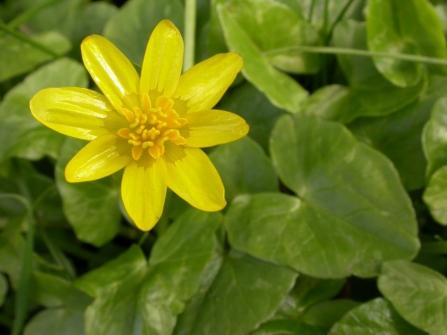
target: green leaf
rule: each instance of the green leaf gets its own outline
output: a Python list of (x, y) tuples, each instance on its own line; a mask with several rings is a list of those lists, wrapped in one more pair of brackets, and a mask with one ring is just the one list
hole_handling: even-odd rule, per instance
[[(7, 177), (0, 177), (0, 194), (9, 193), (19, 194), (23, 196), (33, 203), (40, 218), (50, 222), (55, 222), (64, 220), (63, 214), (61, 208), (61, 200), (54, 183), (52, 179), (37, 172), (29, 161), (19, 159), (11, 161)], [(24, 206), (15, 200), (4, 198), (0, 203), (0, 216), (11, 217), (22, 215), (26, 213)]]
[(353, 309), (349, 312), (338, 322), (334, 325), (329, 333), (331, 335), (374, 335), (378, 334), (395, 335), (423, 335), (425, 333), (413, 327), (404, 320), (396, 311), (390, 303), (382, 298), (378, 298), (361, 305)]
[(429, 118), (433, 105), (438, 98), (447, 95), (447, 82), (446, 78), (440, 77), (431, 77), (429, 86), (418, 101), (388, 116), (376, 118), (360, 118), (349, 125), (349, 128), (358, 139), (370, 145), (383, 153), (390, 158), (398, 170), (402, 181), (407, 190), (412, 190), (419, 189), (425, 185), (425, 180), (426, 160), (423, 153), (421, 137), (423, 128)]
[(0, 308), (4, 303), (6, 294), (7, 294), (9, 286), (5, 276), (1, 272), (0, 274)]
[(447, 225), (447, 166), (444, 166), (435, 172), (431, 178), (427, 187), (424, 192), (423, 197), (424, 201), (427, 205), (433, 218), (439, 223), (443, 225)]
[[(417, 54), (446, 59), (446, 45), (442, 23), (431, 4), (425, 0), (409, 0), (405, 1), (395, 0), (386, 1), (378, 0), (369, 0), (367, 20), (368, 44), (370, 50), (374, 52)], [(374, 62), (378, 70), (389, 80), (394, 84), (401, 87), (413, 86), (420, 81), (423, 75), (423, 66), (418, 63), (383, 57), (375, 57)], [(447, 74), (444, 66), (429, 66), (430, 70)]]
[(297, 82), (287, 75), (274, 68), (267, 56), (263, 54), (253, 39), (237, 19), (237, 17), (233, 11), (234, 1), (228, 0), (217, 2), (217, 10), (222, 27), (224, 31), (226, 41), (231, 51), (237, 52), (244, 58), (244, 66), (242, 70), (244, 77), (264, 93), (273, 104), (290, 112), (294, 113), (300, 110), (302, 102), (307, 96), (307, 91), (302, 88)]
[[(259, 324), (267, 319), (278, 307), (293, 284), (297, 274), (288, 269), (269, 264), (238, 253), (233, 252), (225, 256), (223, 263), (200, 306), (190, 329), (194, 335), (210, 334), (217, 335), (242, 335), (256, 328)], [(188, 334), (187, 330), (179, 334)]]
[(152, 0), (133, 0), (127, 2), (108, 22), (104, 29), (104, 36), (116, 45), (130, 60), (136, 64), (141, 65), (149, 38), (156, 25), (163, 19), (168, 19), (172, 21), (181, 32), (184, 26), (183, 19), (183, 6), (181, 1), (177, 0), (166, 0), (162, 1)]
[(232, 90), (225, 95), (223, 100), (219, 103), (218, 108), (236, 113), (246, 120), (250, 127), (249, 136), (260, 144), (266, 152), (269, 150), (268, 145), (270, 134), (276, 121), (284, 112), (270, 103), (264, 94), (257, 90), (252, 84), (246, 82), (233, 90)]
[(83, 311), (61, 308), (63, 309), (47, 309), (38, 313), (31, 320), (25, 327), (23, 335), (46, 335), (50, 334), (65, 335), (84, 335), (84, 315)]
[[(298, 14), (289, 7), (276, 1), (264, 0), (248, 0), (242, 1), (226, 0), (222, 2), (231, 13), (232, 17), (236, 20), (252, 41), (263, 52), (284, 48), (305, 45), (319, 45), (320, 41), (319, 36), (315, 29)], [(265, 55), (269, 62), (282, 71), (294, 73), (307, 73), (309, 74), (318, 72), (320, 61), (318, 55), (294, 51), (282, 52), (269, 53)]]
[(384, 263), (382, 267), (382, 273), (379, 277), (378, 282), (378, 286), (382, 294), (389, 300), (390, 300), (395, 308), (404, 319), (411, 324), (433, 335), (443, 335), (447, 334), (447, 321), (445, 317), (447, 313), (447, 279), (439, 273), (424, 266), (417, 264), (404, 261), (393, 261)]
[[(326, 86), (315, 92), (306, 102), (304, 109), (306, 113), (318, 115), (326, 119), (347, 123), (361, 116), (381, 116), (390, 114), (418, 99), (426, 85), (426, 80), (420, 80), (417, 86), (406, 88), (396, 87), (387, 81), (376, 69), (371, 59), (366, 57), (347, 55), (338, 55), (337, 59), (349, 84), (349, 88), (337, 85)], [(333, 38), (334, 47), (347, 48), (366, 50), (366, 32), (364, 24), (354, 21), (348, 20), (337, 25), (334, 31)]]
[(40, 159), (46, 154), (56, 159), (65, 137), (42, 125), (33, 118), (29, 109), (29, 100), (40, 90), (50, 87), (58, 87), (69, 86), (86, 87), (88, 83), (86, 72), (80, 64), (72, 60), (66, 59), (60, 59), (42, 67), (25, 78), (23, 82), (11, 89), (0, 104), (0, 141), (2, 144), (0, 147), (0, 162), (5, 160), (10, 157), (21, 157), (34, 160)]
[(215, 231), (221, 220), (221, 215), (217, 213), (206, 213), (193, 210), (187, 212), (174, 222), (162, 236), (156, 241), (148, 266), (145, 257), (140, 248), (135, 245), (116, 259), (97, 269), (90, 272), (77, 281), (77, 286), (92, 296), (96, 298), (93, 304), (88, 307), (86, 314), (86, 335), (100, 335), (104, 334), (113, 335), (120, 335), (129, 333), (146, 335), (153, 334), (171, 334), (178, 314), (182, 312), (184, 305), (196, 292), (207, 264), (212, 258), (216, 250)]
[(296, 281), (295, 285), (277, 311), (274, 317), (285, 318), (297, 318), (311, 306), (330, 299), (334, 297), (340, 290), (345, 283), (345, 279), (323, 279), (315, 278), (303, 275), (300, 275)]
[(327, 335), (327, 333), (333, 325), (335, 323), (341, 319), (345, 314), (355, 307), (360, 304), (352, 300), (342, 299), (336, 299), (338, 300), (327, 301), (319, 303), (309, 308), (304, 314), (301, 319), (305, 323), (325, 330)]
[(257, 329), (253, 332), (250, 333), (250, 335), (326, 335), (327, 333), (325, 330), (309, 325), (301, 321), (295, 320), (273, 320), (267, 322), (263, 324)]
[[(399, 258), (412, 258), (418, 249), (419, 243), (416, 236), (417, 227), (411, 202), (401, 184), (393, 166), (386, 158), (371, 148), (360, 143), (341, 125), (304, 115), (297, 115), (293, 118), (283, 116), (278, 122), (271, 136), (271, 151), (274, 165), (282, 181), (302, 199), (302, 207), (297, 209), (297, 213), (303, 210), (303, 224), (315, 215), (322, 216), (320, 220), (303, 229), (313, 231), (313, 243), (309, 242), (309, 233), (301, 235), (308, 245), (302, 247), (310, 251), (311, 245), (334, 261), (325, 272), (318, 271), (318, 276), (329, 275), (332, 271), (328, 269), (333, 267), (334, 273), (354, 273), (361, 276), (371, 276), (377, 273), (378, 267), (383, 260)], [(337, 250), (331, 250), (324, 245), (317, 247), (323, 237)], [(315, 248), (305, 263), (312, 267), (310, 259), (315, 256)], [(336, 262), (344, 263), (348, 268), (335, 266)], [(312, 265), (316, 268), (322, 268), (322, 263)], [(377, 255), (375, 250), (380, 250), (380, 256), (376, 258), (373, 254)], [(365, 256), (364, 261), (358, 261)], [(372, 253), (368, 257), (365, 253)], [(306, 257), (303, 253), (300, 257)]]
[(67, 138), (61, 150), (61, 153), (56, 165), (56, 182), (63, 201), (63, 210), (68, 220), (73, 227), (76, 235), (79, 240), (90, 243), (98, 247), (104, 245), (112, 239), (118, 234), (121, 224), (121, 215), (118, 204), (120, 197), (119, 183), (112, 176), (89, 182), (79, 183), (68, 183), (65, 179), (64, 171), (66, 166), (71, 159), (88, 142), (71, 138)]
[(443, 135), (447, 130), (447, 115), (445, 112), (445, 108), (447, 108), (447, 97), (438, 100), (434, 105), (431, 114), (430, 119), (425, 126), (423, 133), (422, 141), (425, 154), (428, 162), (426, 175), (429, 177), (442, 166), (447, 165), (447, 139)]
[(281, 179), (287, 187), (295, 192), (301, 199), (280, 194), (265, 194), (250, 196), (241, 196), (234, 200), (227, 214), (226, 221), (230, 244), (237, 249), (262, 259), (289, 266), (308, 275), (325, 278), (339, 278), (354, 274), (363, 278), (377, 275), (381, 262), (392, 259), (411, 259), (418, 250), (417, 226), (411, 202), (399, 181), (397, 173), (389, 161), (379, 153), (359, 142), (341, 125), (297, 113), (294, 118), (285, 116), (278, 121), (271, 138), (271, 151), (274, 165)]
[(210, 158), (218, 171), (221, 177), (225, 187), (225, 197), (228, 203), (238, 195), (249, 193), (272, 192), (279, 191), (277, 177), (270, 160), (265, 154), (260, 146), (248, 137), (219, 147), (211, 153)]
[(25, 328), (24, 335), (45, 335), (49, 334), (68, 335), (84, 335), (84, 313), (87, 306), (93, 300), (82, 292), (78, 290), (69, 282), (59, 277), (38, 271), (33, 272), (33, 284), (32, 299), (47, 307), (53, 307), (40, 312), (29, 322)]
[[(54, 56), (32, 45), (13, 36), (0, 32), (0, 50), (3, 50), (0, 54), (0, 64), (3, 64), (0, 68), (0, 82), (11, 78), (20, 74), (26, 73), (30, 71), (40, 64), (53, 59)], [(32, 36), (31, 40), (41, 45), (45, 48), (50, 50), (58, 55), (63, 55), (71, 49), (71, 45), (70, 41), (58, 32), (45, 32), (38, 35)]]

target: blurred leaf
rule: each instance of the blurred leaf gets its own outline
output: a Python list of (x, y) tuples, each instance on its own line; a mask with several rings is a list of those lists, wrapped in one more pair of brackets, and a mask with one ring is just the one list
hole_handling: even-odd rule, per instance
[(25, 327), (23, 335), (47, 335), (51, 334), (64, 335), (84, 335), (84, 312), (79, 310), (75, 310), (64, 308), (58, 309), (47, 309), (38, 313), (31, 320)]
[(334, 297), (340, 290), (345, 283), (345, 279), (323, 279), (315, 278), (304, 275), (300, 275), (297, 280), (293, 288), (286, 297), (277, 311), (274, 317), (285, 318), (297, 318), (306, 310), (311, 306), (330, 299)]
[[(26, 23), (21, 26), (28, 30), (39, 31), (56, 30), (70, 39), (74, 47), (70, 54), (78, 59), (81, 59), (80, 49), (79, 45), (86, 36), (93, 34), (101, 34), (106, 23), (112, 15), (117, 12), (117, 7), (111, 4), (103, 2), (93, 2), (82, 0), (60, 0), (51, 5), (41, 10), (34, 14)], [(42, 3), (48, 2), (48, 0), (21, 0), (23, 6), (25, 10), (31, 11), (37, 6), (42, 5)]]
[(42, 311), (32, 318), (25, 328), (24, 335), (46, 335), (50, 334), (65, 335), (84, 335), (84, 313), (87, 306), (93, 300), (85, 294), (77, 289), (69, 282), (59, 277), (41, 272), (35, 271), (33, 274), (33, 284), (32, 299), (49, 308)]
[(361, 118), (348, 125), (350, 130), (359, 140), (372, 146), (383, 153), (390, 158), (398, 170), (402, 181), (407, 190), (414, 190), (423, 187), (425, 183), (425, 176), (426, 162), (422, 148), (422, 130), (429, 118), (433, 105), (438, 98), (447, 95), (447, 79), (442, 77), (431, 77), (429, 86), (418, 101), (388, 116), (376, 118)]
[(444, 97), (436, 102), (433, 107), (429, 121), (425, 125), (423, 133), (422, 142), (425, 154), (428, 162), (426, 176), (429, 177), (442, 166), (447, 165), (447, 139), (446, 135), (447, 129), (447, 115), (445, 111), (447, 107), (447, 97)]
[[(52, 60), (54, 56), (28, 43), (6, 34), (0, 31), (0, 61), (2, 65), (0, 68), (0, 82), (21, 74), (26, 73), (33, 69), (38, 65), (47, 61)], [(55, 32), (45, 32), (31, 37), (32, 40), (55, 53), (55, 54), (62, 55), (71, 49), (71, 44), (69, 40), (59, 33), (54, 31)]]
[[(6, 178), (0, 176), (0, 194), (9, 193), (20, 194), (26, 198), (35, 205), (35, 211), (38, 217), (47, 221), (54, 222), (64, 220), (63, 214), (61, 208), (61, 200), (52, 179), (37, 172), (29, 161), (17, 159), (12, 161)], [(15, 200), (6, 198), (1, 200), (0, 205), (0, 216), (11, 217), (25, 214), (25, 209), (23, 205)]]
[(371, 277), (378, 273), (378, 268), (383, 261), (391, 259), (411, 259), (418, 250), (417, 226), (411, 202), (399, 181), (397, 174), (390, 162), (377, 152), (359, 142), (341, 125), (312, 117), (298, 114), (294, 118), (284, 116), (278, 122), (271, 137), (271, 152), (275, 168), (285, 185), (299, 195), (302, 200), (281, 194), (265, 194), (250, 196), (241, 196), (234, 200), (226, 216), (226, 227), (228, 231), (230, 244), (237, 249), (265, 260), (292, 267), (298, 271), (317, 277), (328, 278), (340, 278), (353, 274), (363, 277)]
[(182, 31), (184, 25), (183, 20), (183, 6), (181, 0), (166, 0), (162, 1), (154, 0), (131, 0), (124, 4), (117, 13), (109, 20), (104, 29), (104, 36), (117, 46), (130, 60), (136, 64), (141, 66), (143, 58), (150, 35), (157, 24), (164, 19), (169, 19)]
[(447, 334), (447, 321), (445, 317), (447, 313), (447, 279), (439, 273), (421, 265), (400, 260), (402, 261), (393, 261), (384, 263), (382, 267), (382, 273), (379, 277), (378, 282), (378, 286), (382, 294), (389, 300), (390, 300), (395, 308), (404, 319), (413, 325), (433, 335), (443, 335)]
[(249, 193), (272, 192), (279, 191), (278, 186), (278, 180), (274, 169), (270, 160), (265, 154), (260, 146), (248, 137), (219, 147), (211, 153), (210, 158), (218, 171), (221, 177), (225, 187), (225, 197), (229, 203), (238, 195)]
[(447, 225), (447, 166), (444, 166), (435, 172), (430, 179), (427, 187), (424, 192), (423, 199), (429, 208), (431, 214), (436, 221), (443, 225)]
[[(369, 49), (374, 52), (414, 54), (446, 59), (446, 43), (442, 24), (431, 4), (425, 0), (408, 0), (404, 1), (396, 0), (383, 1), (379, 0), (370, 0), (368, 5), (367, 28)], [(374, 62), (379, 71), (394, 84), (401, 87), (413, 86), (420, 81), (423, 75), (423, 67), (420, 63), (404, 61), (392, 58), (374, 57)], [(445, 67), (430, 64), (429, 68), (436, 73), (447, 74)]]
[(359, 305), (359, 303), (352, 300), (342, 299), (336, 299), (338, 300), (326, 301), (322, 302), (310, 307), (304, 314), (302, 317), (302, 321), (310, 325), (324, 329), (327, 333), (333, 325), (335, 323), (341, 319), (345, 314), (355, 307)]
[(220, 109), (233, 112), (244, 118), (250, 126), (249, 136), (260, 144), (266, 152), (269, 150), (268, 145), (270, 134), (276, 121), (284, 112), (270, 103), (266, 97), (251, 84), (246, 82), (227, 93), (222, 101), (218, 105)]
[[(426, 85), (426, 80), (420, 80), (417, 86), (406, 88), (399, 88), (389, 83), (376, 69), (371, 59), (366, 57), (347, 55), (338, 55), (337, 59), (349, 84), (349, 88), (337, 85), (325, 86), (315, 92), (305, 103), (304, 109), (306, 113), (318, 115), (326, 119), (347, 123), (361, 116), (381, 116), (390, 114), (418, 99)], [(348, 20), (337, 25), (334, 31), (333, 40), (334, 46), (341, 48), (348, 48), (366, 50), (366, 32), (364, 24), (354, 21)]]
[(8, 283), (5, 276), (1, 273), (0, 274), (0, 307), (4, 304), (6, 293), (7, 295), (8, 289)]
[(304, 18), (309, 22), (324, 36), (328, 35), (330, 32), (330, 28), (334, 26), (339, 20), (351, 16), (350, 9), (354, 8), (357, 1), (347, 0), (302, 0), (298, 1), (292, 0), (280, 0), (281, 2), (286, 3), (297, 11), (298, 11), (298, 6)]
[(404, 320), (395, 310), (391, 304), (382, 298), (379, 298), (363, 304), (353, 309), (349, 312), (338, 322), (334, 325), (329, 333), (331, 335), (374, 335), (378, 334), (395, 335), (423, 335), (425, 333), (413, 327)]
[[(230, 0), (222, 0), (217, 3), (217, 11), (219, 15), (220, 22), (224, 30), (226, 41), (230, 50), (240, 53), (244, 60), (244, 66), (242, 70), (243, 75), (248, 80), (267, 96), (270, 101), (276, 106), (284, 109), (290, 112), (294, 113), (300, 110), (302, 101), (307, 97), (307, 91), (302, 88), (297, 82), (287, 75), (274, 68), (270, 63), (267, 56), (263, 54), (243, 25), (237, 20), (237, 16), (233, 11), (234, 1)], [(260, 8), (260, 14), (265, 15), (264, 8)]]
[(322, 329), (309, 325), (301, 321), (295, 320), (273, 320), (262, 324), (259, 328), (249, 334), (252, 335), (325, 335), (328, 333)]
[(180, 334), (189, 334), (200, 335), (204, 334), (223, 335), (242, 335), (254, 329), (274, 312), (292, 286), (297, 274), (290, 270), (257, 260), (244, 255), (232, 252), (224, 258), (224, 262), (209, 289), (199, 308), (195, 319), (190, 328), (191, 332), (180, 332)]
[(56, 158), (64, 140), (64, 136), (44, 126), (34, 119), (29, 109), (29, 100), (40, 90), (50, 87), (58, 87), (69, 86), (86, 87), (88, 82), (84, 68), (78, 63), (72, 60), (66, 59), (60, 59), (42, 67), (25, 78), (23, 82), (14, 87), (4, 98), (0, 105), (0, 144), (0, 162), (12, 156), (36, 160), (46, 155)]
[(77, 281), (77, 286), (95, 298), (95, 302), (88, 307), (86, 314), (86, 335), (120, 335), (130, 333), (146, 335), (153, 334), (171, 334), (178, 314), (182, 312), (185, 302), (191, 298), (198, 290), (200, 281), (207, 264), (212, 258), (216, 248), (215, 231), (221, 220), (221, 215), (217, 213), (205, 213), (194, 210), (186, 213), (173, 223), (168, 229), (157, 241), (152, 251), (152, 255), (148, 266), (144, 254), (138, 246), (133, 246), (117, 258), (98, 269), (91, 271)]
[(63, 209), (66, 216), (71, 225), (72, 225), (78, 239), (96, 246), (102, 246), (111, 240), (118, 234), (121, 224), (121, 214), (118, 206), (120, 195), (119, 184), (113, 180), (113, 176), (108, 177), (93, 181), (81, 183), (68, 183), (65, 179), (64, 171), (66, 166), (71, 159), (88, 142), (71, 138), (67, 138), (61, 150), (61, 153), (56, 165), (56, 182), (63, 201)]

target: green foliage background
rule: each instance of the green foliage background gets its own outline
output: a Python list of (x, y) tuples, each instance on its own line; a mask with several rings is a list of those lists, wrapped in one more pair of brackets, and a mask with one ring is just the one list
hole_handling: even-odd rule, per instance
[(197, 4), (196, 63), (219, 52), (236, 51), (244, 57), (244, 69), (217, 107), (243, 116), (250, 125), (249, 137), (207, 151), (224, 181), (228, 205), (221, 213), (205, 213), (194, 209), (172, 193), (168, 193), (163, 216), (150, 235), (135, 229), (124, 211), (120, 198), (120, 174), (89, 183), (68, 184), (62, 175), (66, 164), (86, 142), (64, 137), (36, 122), (29, 111), (28, 102), (37, 91), (49, 87), (77, 86), (94, 88), (80, 58), (79, 44), (86, 35), (100, 34), (111, 40), (139, 69), (150, 33), (161, 19), (170, 19), (183, 31), (185, 3), (180, 0), (130, 0), (125, 2), (74, 0), (5, 0), (0, 6), (0, 333), (18, 335), (208, 335), (340, 335), (387, 334), (392, 335), (447, 334), (447, 91), (447, 0), (199, 0)]

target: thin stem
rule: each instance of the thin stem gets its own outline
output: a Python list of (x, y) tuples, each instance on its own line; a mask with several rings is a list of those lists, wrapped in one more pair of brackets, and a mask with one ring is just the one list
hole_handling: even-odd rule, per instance
[(15, 194), (1, 194), (0, 199), (5, 198), (9, 198), (14, 199), (23, 204), (26, 209), (27, 213), (28, 229), (26, 238), (24, 255), (21, 270), (18, 288), (15, 301), (15, 318), (13, 324), (12, 335), (20, 335), (26, 320), (28, 312), (28, 302), (31, 286), (31, 281), (32, 261), (34, 245), (34, 227), (33, 210), (31, 205), (25, 197)]
[(196, 18), (196, 0), (186, 0), (185, 5), (185, 32), (184, 36), (185, 42), (185, 49), (184, 60), (183, 71), (186, 71), (194, 65), (195, 45), (195, 40)]
[(2, 23), (0, 23), (0, 30), (1, 30), (17, 39), (22, 41), (32, 46), (37, 49), (41, 50), (43, 52), (48, 54), (54, 58), (60, 58), (61, 56), (44, 46), (28, 37), (13, 30), (6, 25)]
[(262, 53), (268, 55), (287, 52), (296, 51), (307, 53), (334, 54), (342, 54), (358, 56), (371, 57), (378, 57), (391, 58), (408, 61), (415, 62), (427, 63), (432, 64), (443, 65), (447, 66), (447, 60), (431, 57), (411, 55), (412, 54), (393, 54), (381, 52), (373, 52), (364, 50), (344, 48), (328, 47), (304, 46), (296, 46), (292, 47), (287, 47), (269, 50)]
[(7, 26), (12, 29), (14, 29), (18, 27), (22, 24), (24, 23), (37, 14), (37, 13), (46, 8), (61, 1), (62, 0), (51, 0), (47, 2), (39, 4), (36, 6), (23, 13), (18, 16), (13, 20), (9, 22), (8, 22)]

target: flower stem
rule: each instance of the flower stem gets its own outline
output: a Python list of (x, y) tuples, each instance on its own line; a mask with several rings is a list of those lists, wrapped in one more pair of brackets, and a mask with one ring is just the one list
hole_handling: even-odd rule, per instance
[(190, 68), (194, 65), (195, 47), (195, 40), (196, 18), (196, 0), (185, 0), (185, 30), (184, 34), (185, 38), (185, 49), (183, 69), (184, 72)]
[(379, 52), (373, 52), (365, 50), (344, 48), (329, 47), (307, 46), (297, 46), (293, 47), (287, 47), (269, 50), (262, 53), (265, 55), (277, 54), (287, 52), (296, 51), (306, 53), (334, 54), (341, 54), (357, 56), (372, 57), (378, 57), (391, 58), (408, 61), (415, 62), (427, 63), (432, 64), (443, 65), (447, 66), (447, 59), (433, 58), (435, 57), (420, 56), (408, 54), (391, 53)]

